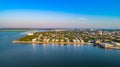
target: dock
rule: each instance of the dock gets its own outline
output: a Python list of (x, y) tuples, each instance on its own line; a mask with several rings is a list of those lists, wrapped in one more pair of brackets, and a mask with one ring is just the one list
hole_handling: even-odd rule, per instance
[(120, 50), (120, 47), (118, 46), (113, 45), (115, 44), (106, 43), (103, 43), (99, 44), (99, 47), (101, 47), (105, 49), (113, 49)]

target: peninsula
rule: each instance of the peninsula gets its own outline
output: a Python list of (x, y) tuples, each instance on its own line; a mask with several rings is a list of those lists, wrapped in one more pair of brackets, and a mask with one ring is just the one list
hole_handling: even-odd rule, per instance
[(95, 44), (112, 43), (114, 42), (114, 44), (117, 43), (117, 46), (120, 46), (118, 43), (120, 42), (120, 32), (118, 31), (111, 31), (95, 30), (91, 29), (89, 30), (52, 30), (43, 32), (29, 33), (25, 36), (14, 41), (12, 42), (17, 43), (30, 43), (45, 44), (86, 44), (91, 43)]

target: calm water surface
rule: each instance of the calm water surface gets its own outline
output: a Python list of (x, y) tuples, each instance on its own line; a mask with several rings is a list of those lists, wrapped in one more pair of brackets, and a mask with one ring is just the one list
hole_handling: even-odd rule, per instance
[(118, 50), (105, 50), (101, 48), (95, 47), (91, 45), (84, 45), (86, 46), (80, 45), (71, 45), (73, 44), (65, 45), (51, 44), (45, 45), (47, 44), (35, 44), (37, 45), (31, 44), (13, 44), (12, 41), (16, 39), (25, 35), (24, 33), (20, 32), (0, 32), (0, 67), (109, 67), (120, 67), (120, 51)]

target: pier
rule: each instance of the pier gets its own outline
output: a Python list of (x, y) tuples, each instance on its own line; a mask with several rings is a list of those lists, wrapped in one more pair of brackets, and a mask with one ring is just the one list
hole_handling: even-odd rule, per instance
[(99, 43), (99, 47), (101, 47), (105, 49), (115, 49), (120, 50), (120, 47), (119, 46), (115, 46), (114, 44), (105, 43), (101, 43), (100, 45)]

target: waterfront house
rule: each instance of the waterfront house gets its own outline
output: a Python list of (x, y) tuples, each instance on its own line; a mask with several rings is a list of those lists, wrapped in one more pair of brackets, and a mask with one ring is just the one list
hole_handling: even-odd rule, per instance
[(52, 39), (52, 42), (56, 41), (54, 40), (56, 39)]
[(95, 40), (95, 44), (100, 44), (102, 42), (99, 40)]
[(81, 43), (84, 43), (84, 40), (81, 40)]
[(77, 42), (76, 39), (72, 39), (74, 40), (72, 41), (76, 43)]
[(80, 43), (80, 40), (78, 39), (76, 39), (77, 43)]
[(61, 38), (61, 42), (64, 42), (63, 38), (62, 40)]
[(47, 39), (46, 42), (49, 42), (50, 39)]
[(70, 42), (69, 38), (68, 40), (67, 38), (67, 42)]
[(90, 40), (87, 42), (91, 43), (95, 43), (95, 40)]
[(33, 41), (31, 42), (36, 42), (38, 40), (35, 38), (31, 40)]
[(58, 42), (60, 40), (57, 39), (54, 41)]
[(43, 39), (43, 42), (46, 42), (47, 39)]

